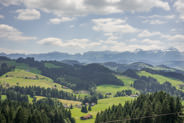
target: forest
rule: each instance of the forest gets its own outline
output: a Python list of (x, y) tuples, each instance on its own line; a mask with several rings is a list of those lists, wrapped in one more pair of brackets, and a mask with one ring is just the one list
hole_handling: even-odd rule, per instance
[(109, 108), (104, 111), (99, 112), (96, 117), (95, 123), (110, 122), (116, 123), (120, 122), (125, 123), (181, 123), (183, 122), (183, 118), (179, 116), (182, 114), (182, 106), (180, 98), (173, 97), (168, 94), (167, 94), (164, 92), (157, 92), (157, 93), (142, 95), (141, 95), (136, 99), (135, 100), (130, 102), (126, 102), (124, 106), (120, 105), (122, 104), (117, 105), (113, 105), (113, 106)]
[(32, 104), (26, 102), (12, 101), (10, 100), (0, 101), (0, 123), (75, 123), (75, 122), (74, 118), (71, 117), (71, 113), (70, 110), (64, 108), (62, 104), (62, 103), (55, 101), (52, 100), (48, 98), (49, 99), (44, 99)]

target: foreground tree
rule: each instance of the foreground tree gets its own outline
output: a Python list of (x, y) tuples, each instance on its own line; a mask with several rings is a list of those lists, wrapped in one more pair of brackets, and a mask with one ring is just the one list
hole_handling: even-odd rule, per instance
[[(121, 120), (124, 122), (122, 123), (182, 123), (184, 119), (179, 116), (179, 112), (181, 115), (182, 110), (182, 107), (180, 98), (173, 97), (168, 94), (167, 94), (164, 92), (155, 92), (157, 93), (142, 95), (140, 96), (135, 100), (131, 102), (126, 102), (124, 106), (123, 107), (120, 103), (118, 106), (114, 106), (114, 105), (110, 108), (104, 111), (97, 114), (95, 123), (106, 122), (108, 121)], [(125, 120), (128, 119), (130, 120)]]

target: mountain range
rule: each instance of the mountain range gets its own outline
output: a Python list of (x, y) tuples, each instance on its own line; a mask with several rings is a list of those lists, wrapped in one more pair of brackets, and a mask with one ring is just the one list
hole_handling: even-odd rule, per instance
[(70, 59), (73, 62), (78, 61), (82, 63), (98, 63), (113, 62), (121, 64), (128, 64), (136, 62), (142, 62), (147, 63), (153, 65), (165, 65), (170, 67), (181, 68), (183, 69), (184, 67), (184, 52), (181, 52), (176, 49), (172, 48), (171, 48), (167, 50), (151, 50), (147, 51), (141, 50), (137, 50), (133, 52), (125, 51), (127, 52), (123, 52), (103, 51), (92, 51), (86, 52), (82, 54), (71, 54), (59, 52), (42, 53), (38, 54), (17, 54), (19, 53), (12, 54), (0, 53), (0, 56), (6, 56), (13, 59), (16, 59), (20, 57), (24, 58), (28, 57), (32, 57), (36, 59), (34, 60), (55, 60), (60, 61), (71, 62)]

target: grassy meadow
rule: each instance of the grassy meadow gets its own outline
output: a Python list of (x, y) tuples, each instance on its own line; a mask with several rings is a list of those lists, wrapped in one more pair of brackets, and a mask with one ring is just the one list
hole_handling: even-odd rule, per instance
[(58, 84), (53, 82), (53, 80), (47, 77), (37, 74), (33, 73), (23, 70), (19, 69), (14, 69), (16, 70), (7, 73), (2, 76), (0, 76), (0, 84), (4, 86), (16, 86), (16, 85), (24, 87), (33, 86), (38, 86), (46, 88), (58, 88), (56, 89), (61, 90), (69, 92), (73, 92), (73, 90), (69, 89), (62, 88), (62, 85)]
[[(77, 123), (94, 123), (96, 116), (97, 113), (106, 109), (110, 107), (114, 104), (115, 105), (122, 104), (123, 106), (126, 101), (130, 101), (136, 98), (130, 97), (112, 97), (114, 98), (110, 98), (102, 99), (98, 100), (98, 104), (94, 106), (92, 106), (92, 111), (91, 111), (87, 113), (83, 113), (81, 112), (81, 108), (75, 108), (71, 109), (72, 116), (75, 118), (76, 122)], [(88, 120), (80, 120), (80, 117), (83, 116), (87, 115), (88, 114), (94, 115), (93, 116), (93, 118)]]
[(182, 83), (182, 81), (171, 78), (156, 74), (152, 74), (148, 72), (144, 71), (139, 71), (141, 72), (138, 72), (139, 77), (140, 76), (153, 77), (154, 78), (161, 84), (165, 83), (167, 81), (171, 83), (172, 85), (173, 86), (177, 88), (178, 89), (179, 89), (179, 85), (183, 85), (184, 83), (183, 81)]
[(0, 64), (5, 63), (10, 66), (15, 66), (16, 69), (21, 69), (32, 72), (32, 73), (39, 74), (42, 72), (36, 68), (32, 67), (29, 66), (29, 65), (22, 63), (18, 63), (14, 61), (0, 61)]
[(134, 88), (129, 86), (125, 86), (111, 85), (99, 85), (99, 87), (98, 85), (96, 90), (99, 94), (100, 93), (104, 95), (107, 93), (111, 93), (112, 95), (110, 96), (114, 96), (118, 91), (127, 90), (132, 90), (133, 93), (136, 94), (134, 93), (139, 93), (139, 91)]
[(131, 86), (135, 80), (135, 79), (122, 75), (116, 75), (117, 78), (123, 82), (125, 86)]
[[(64, 104), (68, 106), (72, 105), (73, 106), (75, 107), (75, 105), (80, 105), (82, 103), (78, 101), (68, 100), (63, 99), (59, 99), (57, 100), (63, 103), (61, 104)], [(45, 98), (47, 97), (41, 96), (35, 96), (37, 100), (37, 101), (41, 99)]]

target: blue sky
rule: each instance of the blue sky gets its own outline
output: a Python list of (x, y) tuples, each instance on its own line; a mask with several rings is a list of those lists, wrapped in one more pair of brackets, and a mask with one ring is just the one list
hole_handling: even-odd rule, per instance
[(0, 0), (0, 52), (13, 53), (40, 53), (56, 51), (71, 53), (81, 53), (89, 51), (106, 51), (106, 50), (122, 52), (123, 51), (133, 51), (137, 49), (150, 50), (159, 49), (164, 50), (173, 47), (181, 51), (184, 51), (184, 0), (54, 0), (56, 1), (48, 0)]

